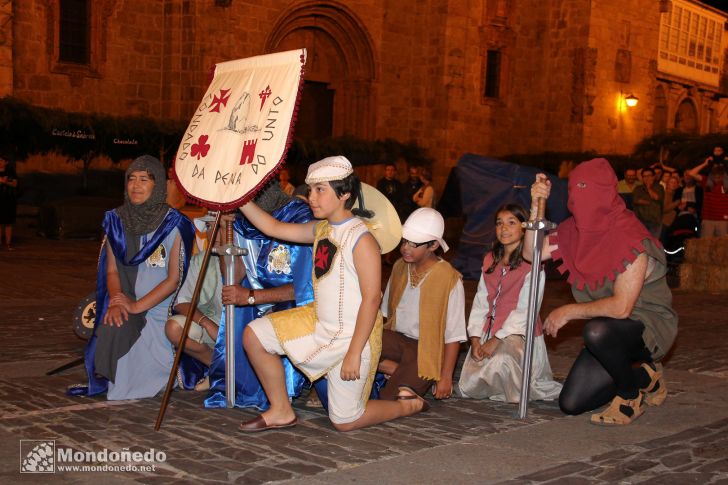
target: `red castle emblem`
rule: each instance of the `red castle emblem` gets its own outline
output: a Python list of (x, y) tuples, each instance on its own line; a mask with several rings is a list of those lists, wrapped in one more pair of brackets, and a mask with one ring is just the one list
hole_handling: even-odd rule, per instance
[(253, 163), (253, 161), (257, 144), (257, 139), (251, 140), (244, 141), (243, 148), (240, 161), (240, 165), (249, 164)]

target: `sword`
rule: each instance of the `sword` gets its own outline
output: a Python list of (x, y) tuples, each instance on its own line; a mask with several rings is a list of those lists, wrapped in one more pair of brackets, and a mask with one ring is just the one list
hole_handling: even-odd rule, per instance
[(530, 276), (530, 285), (528, 299), (528, 315), (525, 348), (522, 365), (522, 379), (518, 415), (518, 419), (526, 419), (530, 388), (534, 338), (536, 322), (538, 315), (538, 297), (539, 279), (541, 270), (541, 253), (545, 232), (554, 229), (556, 225), (545, 219), (545, 199), (539, 197), (537, 216), (535, 220), (521, 223), (526, 230), (535, 231), (533, 242), (533, 249), (532, 268)]
[[(243, 343), (235, 341), (235, 304), (227, 304), (225, 308), (225, 372), (226, 394), (226, 404), (229, 409), (235, 407), (235, 397), (236, 393), (235, 384), (235, 346)], [(233, 221), (227, 221), (226, 226), (226, 240), (224, 245), (214, 247), (212, 251), (224, 260), (225, 268), (225, 286), (236, 285), (240, 282), (235, 281), (235, 257), (240, 256), (244, 256), (248, 254), (247, 250), (234, 245)]]

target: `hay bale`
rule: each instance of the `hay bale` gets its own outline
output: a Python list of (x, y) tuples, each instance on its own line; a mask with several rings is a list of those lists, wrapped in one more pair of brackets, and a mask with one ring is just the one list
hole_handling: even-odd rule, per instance
[(713, 244), (713, 238), (694, 238), (686, 240), (685, 260), (692, 263), (701, 264), (710, 264), (712, 261), (712, 256), (711, 251)]
[(717, 293), (728, 292), (728, 266), (713, 266), (707, 269), (707, 291)]
[(711, 254), (711, 262), (714, 264), (725, 268), (728, 267), (728, 236), (713, 239), (710, 250)]
[(694, 291), (705, 291), (707, 284), (707, 276), (704, 265), (700, 265), (693, 263), (684, 262), (680, 266), (679, 273), (680, 289)]
[(699, 239), (696, 238), (686, 239), (685, 241), (684, 262), (691, 263), (696, 263), (696, 257), (698, 249), (699, 243)]

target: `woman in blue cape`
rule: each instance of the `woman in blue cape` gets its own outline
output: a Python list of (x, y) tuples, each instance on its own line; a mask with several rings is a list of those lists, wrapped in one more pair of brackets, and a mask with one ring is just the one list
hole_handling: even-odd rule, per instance
[(97, 277), (96, 305), (97, 311), (94, 332), (85, 350), (85, 364), (89, 381), (88, 386), (69, 390), (71, 394), (95, 395), (107, 391), (108, 400), (132, 399), (152, 397), (164, 388), (174, 359), (173, 348), (165, 336), (164, 327), (177, 292), (183, 280), (191, 253), (194, 231), (192, 224), (184, 215), (166, 205), (166, 180), (165, 171), (160, 161), (153, 157), (145, 155), (136, 159), (127, 169), (125, 177), (125, 200), (122, 206), (106, 213), (103, 225), (105, 237), (100, 254)]

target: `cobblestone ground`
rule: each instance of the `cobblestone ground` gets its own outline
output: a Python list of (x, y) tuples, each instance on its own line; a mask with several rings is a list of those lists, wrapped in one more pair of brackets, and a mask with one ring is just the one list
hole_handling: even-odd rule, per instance
[(696, 427), (664, 438), (628, 446), (583, 460), (564, 464), (501, 483), (516, 484), (549, 483), (570, 485), (602, 483), (659, 484), (728, 484), (728, 420), (724, 419), (704, 426)]
[[(63, 395), (67, 385), (84, 381), (80, 366), (55, 376), (44, 376), (45, 372), (80, 356), (84, 343), (71, 332), (71, 316), (79, 300), (93, 290), (98, 241), (55, 241), (36, 238), (28, 229), (20, 232), (15, 252), (0, 251), (0, 291), (3, 296), (0, 323), (5, 344), (0, 355), (0, 428), (5, 444), (0, 445), (0, 483), (47, 483), (41, 476), (18, 473), (18, 440), (56, 440), (54, 445), (79, 451), (123, 450), (144, 452), (152, 448), (165, 452), (167, 460), (156, 464), (153, 471), (86, 473), (59, 471), (49, 479), (72, 483), (90, 483), (91, 479), (105, 483), (259, 483), (311, 477), (462, 442), (468, 436), (494, 435), (563, 418), (555, 403), (532, 404), (527, 421), (514, 420), (514, 405), (456, 399), (435, 403), (429, 413), (346, 434), (335, 432), (322, 410), (305, 408), (303, 398), (294, 403), (301, 423), (297, 427), (253, 436), (241, 435), (235, 427), (254, 413), (240, 410), (204, 410), (201, 405), (203, 395), (192, 392), (174, 392), (162, 430), (153, 430), (161, 398), (110, 403), (101, 398), (71, 398)], [(726, 419), (659, 440), (548, 468), (508, 483), (653, 482), (707, 483), (728, 480), (728, 444)], [(679, 339), (668, 365), (673, 368), (720, 378), (728, 377), (726, 317), (719, 317), (719, 299), (715, 296), (676, 291), (674, 304), (683, 317)], [(580, 325), (574, 324), (549, 344), (557, 379), (565, 377), (569, 362), (580, 349)], [(564, 282), (551, 282), (544, 304), (544, 313), (571, 298)], [(467, 282), (468, 298), (471, 302), (476, 282)], [(679, 387), (670, 389), (672, 396), (683, 392)]]

